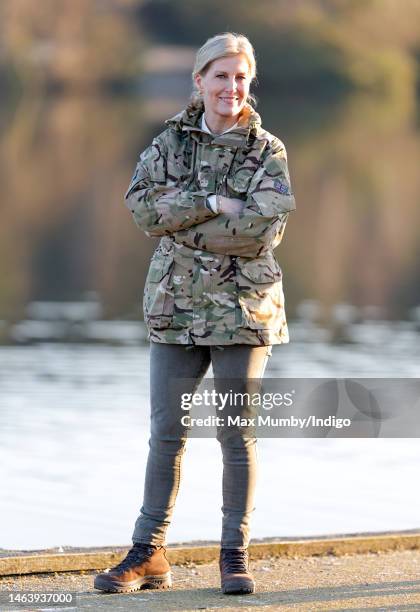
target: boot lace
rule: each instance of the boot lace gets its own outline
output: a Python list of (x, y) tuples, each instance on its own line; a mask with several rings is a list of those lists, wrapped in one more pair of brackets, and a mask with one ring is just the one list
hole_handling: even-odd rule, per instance
[(155, 546), (140, 543), (136, 543), (130, 550), (127, 555), (112, 571), (121, 573), (130, 568), (141, 563), (151, 556), (154, 552), (156, 550)]
[(248, 569), (248, 550), (222, 549), (222, 564), (223, 568), (226, 573), (247, 573)]

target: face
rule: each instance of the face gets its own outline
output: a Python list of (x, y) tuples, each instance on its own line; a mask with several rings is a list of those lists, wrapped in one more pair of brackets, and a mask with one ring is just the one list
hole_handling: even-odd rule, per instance
[(205, 75), (196, 74), (196, 81), (199, 91), (203, 93), (204, 104), (206, 112), (223, 117), (234, 117), (240, 113), (245, 104), (249, 91), (251, 81), (250, 68), (244, 53), (222, 58), (212, 61)]

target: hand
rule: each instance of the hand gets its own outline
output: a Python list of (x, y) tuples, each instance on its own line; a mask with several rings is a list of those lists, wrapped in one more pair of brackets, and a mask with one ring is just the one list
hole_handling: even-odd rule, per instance
[(230, 214), (238, 214), (242, 212), (245, 206), (246, 202), (242, 200), (234, 198), (230, 198), (223, 196), (216, 196), (219, 203), (219, 209), (221, 213)]

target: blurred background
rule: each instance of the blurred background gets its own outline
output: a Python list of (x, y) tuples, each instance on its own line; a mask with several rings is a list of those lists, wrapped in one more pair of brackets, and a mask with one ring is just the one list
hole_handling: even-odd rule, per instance
[[(283, 270), (291, 344), (275, 349), (267, 371), (268, 376), (419, 376), (420, 292), (420, 129), (420, 2), (411, 0), (272, 0), (224, 2), (217, 0), (51, 0), (2, 0), (0, 7), (0, 167), (1, 194), (0, 261), (0, 426), (5, 517), (12, 526), (3, 546), (12, 548), (64, 544), (125, 544), (139, 505), (146, 451), (148, 402), (148, 348), (140, 306), (150, 256), (158, 243), (138, 230), (122, 200), (140, 153), (163, 128), (163, 121), (182, 109), (189, 98), (194, 51), (209, 37), (226, 30), (247, 34), (256, 49), (258, 81), (253, 87), (264, 127), (285, 141), (297, 205), (276, 255)], [(261, 440), (270, 464), (300, 465), (303, 472), (287, 474), (289, 504), (279, 519), (263, 513), (257, 521), (256, 536), (300, 535), (336, 531), (416, 527), (417, 492), (400, 478), (419, 456), (413, 441), (362, 441), (364, 462), (356, 469), (362, 446), (344, 447), (351, 440), (287, 441)], [(173, 540), (201, 537), (186, 530), (191, 486), (211, 501), (219, 486), (219, 450), (208, 447), (209, 458), (216, 454), (217, 469), (207, 461), (208, 478), (190, 468)], [(116, 484), (108, 475), (129, 461), (128, 447), (138, 459), (138, 486), (134, 487), (131, 473)], [(310, 500), (304, 497), (308, 478), (301, 460), (313, 459), (310, 481), (317, 492)], [(339, 493), (330, 490), (331, 481), (339, 482), (347, 469), (349, 487)], [(354, 508), (355, 499), (364, 499), (364, 510)], [(116, 487), (110, 509), (110, 481)], [(218, 537), (212, 526), (203, 537)], [(190, 441), (201, 449), (210, 441)], [(334, 461), (338, 473), (326, 476)]]

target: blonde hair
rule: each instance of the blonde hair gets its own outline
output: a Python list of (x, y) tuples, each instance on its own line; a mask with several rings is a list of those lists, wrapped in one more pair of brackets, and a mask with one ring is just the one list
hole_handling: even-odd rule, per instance
[[(196, 74), (205, 75), (212, 62), (220, 58), (240, 54), (244, 54), (248, 62), (250, 69), (251, 81), (256, 78), (256, 61), (253, 46), (247, 37), (243, 35), (230, 32), (226, 32), (214, 36), (208, 39), (196, 53), (195, 63), (192, 73), (193, 90), (190, 99), (190, 104), (197, 106), (201, 104), (203, 100), (203, 96), (199, 93), (195, 79)], [(255, 106), (257, 102), (254, 95), (249, 94), (247, 100), (248, 103)]]

